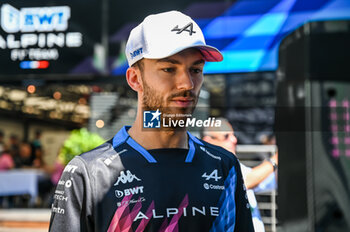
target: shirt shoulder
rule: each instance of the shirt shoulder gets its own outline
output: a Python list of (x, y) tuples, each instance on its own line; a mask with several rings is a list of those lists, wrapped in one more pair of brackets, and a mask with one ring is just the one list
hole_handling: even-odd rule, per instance
[(118, 150), (123, 150), (123, 147), (124, 143), (120, 143), (118, 146), (114, 147), (113, 144), (112, 139), (107, 141), (99, 146), (89, 151), (85, 152), (78, 156), (81, 159), (85, 162), (87, 166), (88, 166), (92, 165), (98, 161), (103, 161), (111, 157), (112, 156), (120, 155), (120, 151)]
[(96, 185), (95, 181), (102, 177), (108, 184), (111, 180), (112, 176), (114, 176), (114, 172), (118, 173), (124, 168), (120, 157), (131, 151), (130, 149), (126, 149), (127, 147), (124, 142), (115, 147), (114, 148), (112, 140), (110, 140), (97, 147), (80, 155), (75, 157), (69, 164), (79, 167), (78, 169), (85, 169), (87, 174), (91, 179), (95, 186)]
[(200, 147), (200, 149), (207, 153), (210, 157), (210, 155), (214, 157), (212, 158), (216, 158), (221, 160), (225, 163), (238, 164), (238, 160), (235, 154), (219, 146), (214, 145), (204, 141), (200, 139), (197, 140), (201, 142)]

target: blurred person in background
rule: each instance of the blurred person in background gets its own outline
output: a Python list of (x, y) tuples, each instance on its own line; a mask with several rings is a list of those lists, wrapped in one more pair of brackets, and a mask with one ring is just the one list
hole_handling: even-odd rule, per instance
[(55, 189), (58, 184), (59, 181), (65, 167), (65, 165), (56, 156), (56, 159), (53, 164), (49, 165), (50, 164), (44, 164), (43, 169), (49, 177), (49, 179), (45, 181), (43, 188), (45, 187), (45, 189), (41, 189), (43, 193), (41, 197), (42, 199), (42, 207), (49, 208), (53, 202), (53, 198)]
[(5, 144), (4, 139), (4, 135), (3, 131), (0, 130), (0, 171), (4, 170), (8, 170), (13, 168), (14, 166), (14, 162), (12, 157), (10, 153)]
[[(12, 156), (9, 151), (4, 141), (4, 136), (5, 136), (4, 132), (0, 130), (0, 171), (6, 171), (12, 169), (15, 165)], [(0, 208), (3, 207), (4, 207), (4, 205), (11, 207), (13, 206), (13, 198), (12, 196), (6, 197), (0, 196)]]
[(14, 168), (15, 165), (12, 157), (4, 142), (4, 135), (3, 131), (0, 131), (0, 171), (8, 170)]
[(34, 168), (34, 162), (35, 158), (32, 154), (32, 149), (31, 145), (27, 142), (23, 142), (19, 144), (18, 149), (15, 149), (12, 150), (13, 154), (13, 158), (15, 163), (15, 167), (18, 168)]
[[(271, 158), (264, 161), (259, 165), (253, 168), (250, 168), (241, 163), (240, 164), (245, 184), (248, 190), (247, 191), (248, 199), (251, 207), (253, 220), (254, 228), (256, 232), (264, 232), (265, 230), (257, 204), (257, 203), (253, 189), (257, 187), (276, 170), (278, 163), (278, 155), (276, 154), (271, 157)], [(215, 145), (220, 146), (233, 153), (236, 154), (237, 139), (235, 135), (232, 127), (228, 120), (224, 118), (218, 118), (222, 123), (220, 130), (219, 132), (217, 128), (209, 127), (203, 128), (202, 135), (202, 139), (207, 142)], [(271, 181), (275, 181), (274, 177)]]
[(35, 131), (35, 137), (31, 143), (32, 147), (36, 148), (40, 148), (42, 147), (41, 138), (41, 134), (42, 134), (40, 130), (36, 130), (38, 131)]
[(38, 183), (39, 201), (38, 206), (48, 207), (49, 205), (47, 203), (51, 195), (52, 190), (54, 186), (51, 180), (51, 169), (43, 162), (41, 154), (38, 158), (35, 153), (32, 152), (32, 147), (30, 143), (26, 142), (22, 142), (19, 147), (18, 154), (14, 155), (15, 167), (19, 169), (32, 169), (37, 170), (40, 175), (38, 177)]
[[(23, 141), (25, 142), (20, 143), (19, 146), (17, 153), (16, 154), (14, 149), (13, 154), (13, 160), (14, 158), (16, 168), (34, 168), (39, 169), (44, 167), (42, 152), (41, 148), (37, 148), (36, 152), (33, 152), (33, 147), (31, 143), (27, 142)], [(40, 149), (40, 152), (37, 150)]]
[[(14, 163), (14, 167), (17, 169), (29, 169), (33, 168), (33, 163), (34, 159), (32, 157), (32, 150), (30, 145), (28, 142), (24, 142), (18, 143), (18, 137), (14, 135), (13, 134), (10, 138), (10, 143), (11, 153)], [(29, 200), (28, 196), (23, 195), (19, 195), (17, 196), (13, 196), (9, 197), (9, 206), (12, 207), (27, 207), (29, 202)]]
[(11, 155), (10, 154), (10, 153), (5, 150), (0, 153), (0, 171), (8, 170), (14, 168), (15, 166), (14, 162)]
[(4, 150), (5, 152), (5, 146), (4, 137), (4, 133), (1, 129), (0, 131), (0, 155)]
[(20, 142), (18, 136), (14, 134), (11, 134), (9, 139), (8, 148), (10, 153), (13, 158), (14, 160), (16, 155), (17, 157), (19, 153)]
[(44, 165), (43, 158), (43, 151), (42, 144), (40, 138), (41, 140), (41, 131), (37, 130), (35, 133), (35, 137), (33, 141), (31, 141), (32, 155), (32, 157), (35, 157), (35, 166), (39, 167)]
[(271, 134), (263, 134), (265, 135), (261, 136), (260, 140), (263, 145), (276, 145), (276, 140), (275, 135)]

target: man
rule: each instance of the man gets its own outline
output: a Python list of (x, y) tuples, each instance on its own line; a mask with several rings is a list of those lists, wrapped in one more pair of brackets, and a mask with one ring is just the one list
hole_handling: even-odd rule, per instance
[[(240, 164), (245, 184), (248, 189), (247, 191), (248, 197), (249, 202), (252, 208), (252, 212), (254, 228), (256, 232), (263, 232), (265, 231), (263, 222), (262, 222), (256, 199), (254, 193), (252, 189), (258, 187), (260, 183), (264, 183), (268, 179), (275, 182), (275, 178), (271, 175), (273, 175), (278, 163), (278, 155), (276, 154), (271, 157), (271, 158), (264, 161), (259, 165), (253, 168), (247, 167), (241, 163)], [(203, 133), (203, 140), (207, 142), (224, 148), (234, 154), (236, 153), (237, 138), (236, 137), (233, 129), (229, 122), (224, 118), (217, 118), (222, 122), (220, 130), (212, 127), (204, 128)]]
[(191, 18), (177, 11), (171, 11), (146, 17), (143, 22), (131, 31), (126, 47), (126, 53), (129, 65), (126, 75), (129, 86), (138, 93), (137, 117), (132, 127), (124, 127), (111, 140), (91, 151), (74, 158), (66, 167), (55, 192), (50, 227), (51, 231), (235, 231), (245, 232), (253, 231), (251, 215), (239, 164), (236, 158), (224, 149), (206, 143), (187, 133), (186, 128), (175, 127), (147, 129), (148, 124), (143, 124), (146, 115), (152, 114), (152, 121), (160, 118), (160, 114), (174, 114), (173, 120), (178, 119), (178, 114), (191, 113), (197, 102), (203, 79), (204, 61), (222, 61), (222, 55), (217, 49), (206, 45), (201, 30)]
[(4, 137), (4, 132), (0, 130), (0, 154), (6, 150), (5, 146)]
[(15, 167), (18, 168), (33, 168), (35, 158), (31, 155), (32, 149), (29, 143), (27, 142), (23, 142), (19, 144), (18, 152), (13, 158), (15, 163)]

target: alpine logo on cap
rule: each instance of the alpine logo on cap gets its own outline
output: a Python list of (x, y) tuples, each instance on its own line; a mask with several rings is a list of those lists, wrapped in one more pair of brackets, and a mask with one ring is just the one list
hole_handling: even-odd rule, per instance
[(189, 33), (190, 37), (193, 33), (195, 33), (197, 32), (193, 30), (193, 23), (191, 22), (189, 23), (185, 26), (183, 28), (179, 28), (179, 26), (177, 25), (170, 31), (174, 31), (178, 32), (175, 34), (180, 34), (185, 31)]

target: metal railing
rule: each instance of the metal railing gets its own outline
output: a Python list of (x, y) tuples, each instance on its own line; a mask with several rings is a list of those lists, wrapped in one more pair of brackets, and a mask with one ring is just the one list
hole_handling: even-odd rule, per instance
[[(236, 154), (240, 161), (245, 165), (249, 167), (254, 167), (258, 165), (265, 159), (269, 158), (276, 153), (277, 149), (276, 145), (237, 145)], [(264, 222), (266, 232), (276, 232), (277, 220), (276, 214), (277, 212), (277, 203), (276, 205), (277, 190), (271, 190), (271, 191), (255, 193), (258, 204), (259, 209), (262, 217), (262, 221)]]

